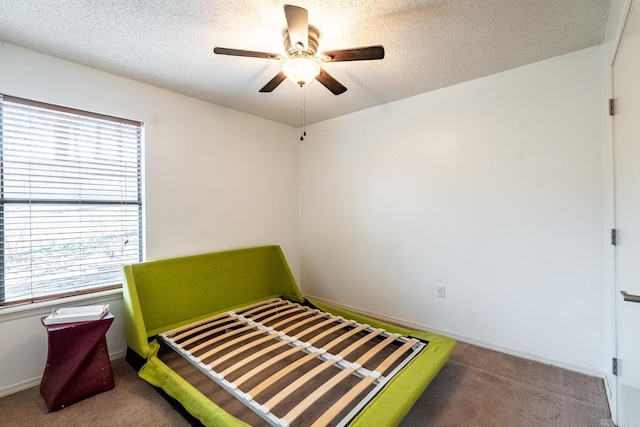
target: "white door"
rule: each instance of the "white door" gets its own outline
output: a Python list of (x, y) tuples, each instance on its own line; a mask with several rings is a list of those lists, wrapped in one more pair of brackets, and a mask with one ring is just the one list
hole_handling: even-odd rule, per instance
[(631, 295), (640, 296), (640, 0), (635, 0), (631, 6), (620, 44), (613, 63), (613, 90), (616, 110), (613, 120), (614, 170), (615, 202), (615, 225), (617, 232), (617, 244), (615, 248), (616, 290), (616, 324), (618, 369), (617, 388), (618, 426), (640, 426), (640, 302), (626, 301), (622, 294), (623, 291)]

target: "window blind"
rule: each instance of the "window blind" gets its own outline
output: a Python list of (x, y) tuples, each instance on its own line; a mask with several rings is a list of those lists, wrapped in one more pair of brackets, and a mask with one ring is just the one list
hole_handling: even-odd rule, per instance
[(121, 284), (123, 264), (141, 261), (141, 230), (142, 216), (141, 179), (141, 123), (7, 96), (0, 98), (0, 304), (27, 302), (59, 295), (78, 293)]

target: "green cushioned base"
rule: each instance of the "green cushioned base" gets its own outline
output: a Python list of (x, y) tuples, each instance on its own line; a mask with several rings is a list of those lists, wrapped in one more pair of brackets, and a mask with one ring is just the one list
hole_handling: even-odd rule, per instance
[[(279, 246), (267, 246), (143, 263), (125, 266), (123, 293), (127, 342), (129, 348), (146, 360), (139, 373), (144, 380), (161, 389), (182, 404), (187, 411), (206, 426), (247, 426), (244, 422), (227, 413), (180, 376), (157, 357), (159, 345), (154, 341), (149, 344), (149, 338), (167, 330), (221, 312), (278, 296), (297, 302), (304, 301)], [(428, 346), (388, 383), (385, 387), (354, 419), (350, 425), (363, 427), (397, 425), (410, 409), (448, 359), (455, 347), (455, 341), (436, 334), (404, 328), (317, 301), (310, 301), (322, 310), (393, 332), (424, 339), (429, 342)]]
[(165, 393), (180, 403), (189, 414), (207, 426), (244, 427), (250, 426), (229, 414), (205, 396), (166, 365), (157, 357), (157, 352), (159, 348), (158, 343), (151, 343), (152, 353), (147, 362), (139, 372), (139, 376), (146, 381), (151, 384), (162, 389)]

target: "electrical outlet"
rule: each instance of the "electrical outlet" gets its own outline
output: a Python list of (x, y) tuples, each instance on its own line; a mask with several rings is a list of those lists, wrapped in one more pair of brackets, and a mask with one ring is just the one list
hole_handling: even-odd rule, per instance
[(445, 286), (443, 285), (437, 285), (436, 288), (436, 296), (440, 298), (445, 298), (446, 296), (445, 290)]

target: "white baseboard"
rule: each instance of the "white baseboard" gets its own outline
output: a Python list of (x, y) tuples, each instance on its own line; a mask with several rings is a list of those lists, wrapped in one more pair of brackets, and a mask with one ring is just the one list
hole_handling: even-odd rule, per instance
[[(8, 396), (8, 395), (22, 391), (35, 386), (39, 386), (43, 377), (40, 374), (40, 376), (14, 384), (4, 387), (0, 389), (0, 397)], [(109, 356), (111, 361), (119, 359), (124, 358), (126, 354), (126, 350), (116, 352), (112, 353), (111, 352)]]
[(364, 309), (335, 302), (311, 295), (307, 297), (338, 307), (389, 322), (410, 328), (428, 331), (445, 336), (470, 344), (496, 351), (549, 365), (555, 366), (572, 371), (599, 378), (604, 378), (604, 372), (590, 368), (544, 357), (538, 355), (520, 351), (492, 343), (485, 342), (471, 337), (461, 335), (436, 328), (401, 319), (372, 312)]
[(611, 378), (608, 374), (604, 374), (604, 382), (606, 394), (607, 399), (612, 419), (615, 423), (617, 419), (617, 405), (614, 398), (614, 392), (611, 387), (615, 387), (615, 379)]
[(41, 376), (35, 378), (20, 382), (20, 383), (9, 385), (11, 386), (3, 387), (0, 391), (0, 397), (2, 397), (39, 385), (41, 381)]

